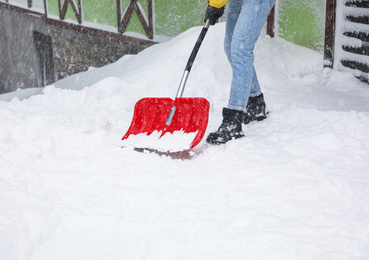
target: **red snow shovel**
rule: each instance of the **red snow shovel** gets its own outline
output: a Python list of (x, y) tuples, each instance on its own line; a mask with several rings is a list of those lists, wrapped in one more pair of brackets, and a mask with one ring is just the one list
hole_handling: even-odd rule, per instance
[(127, 132), (121, 140), (127, 139), (131, 135), (143, 134), (150, 135), (154, 132), (157, 131), (161, 133), (160, 137), (164, 136), (167, 132), (172, 134), (176, 131), (181, 131), (186, 134), (191, 133), (197, 133), (191, 144), (190, 149), (194, 148), (202, 139), (207, 128), (210, 103), (204, 98), (182, 98), (185, 85), (194, 61), (201, 45), (210, 25), (209, 19), (207, 20), (199, 36), (190, 56), (180, 83), (175, 100), (168, 98), (144, 98), (138, 101), (135, 105), (133, 119)]

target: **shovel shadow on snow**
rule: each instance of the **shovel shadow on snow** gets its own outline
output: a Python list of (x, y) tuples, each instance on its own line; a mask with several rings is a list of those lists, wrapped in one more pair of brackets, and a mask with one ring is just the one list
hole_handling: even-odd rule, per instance
[(165, 151), (160, 151), (155, 149), (149, 148), (134, 148), (133, 150), (137, 152), (144, 153), (151, 153), (159, 155), (160, 157), (163, 156), (178, 160), (190, 160), (196, 157), (209, 147), (208, 146), (207, 144), (203, 144), (205, 145), (188, 150), (179, 151), (175, 152)]

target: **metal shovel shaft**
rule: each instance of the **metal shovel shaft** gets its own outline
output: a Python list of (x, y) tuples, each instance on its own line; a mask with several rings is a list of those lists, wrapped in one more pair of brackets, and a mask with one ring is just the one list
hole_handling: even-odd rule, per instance
[[(188, 77), (195, 59), (202, 43), (204, 39), (210, 25), (210, 20), (208, 19), (205, 23), (205, 24), (202, 30), (192, 51), (188, 61), (184, 72), (180, 82), (178, 90), (176, 96), (176, 98), (181, 98), (183, 95), (184, 89), (187, 82)], [(170, 126), (171, 123), (175, 112), (177, 107), (173, 106), (172, 107), (168, 117), (165, 124), (166, 126)]]

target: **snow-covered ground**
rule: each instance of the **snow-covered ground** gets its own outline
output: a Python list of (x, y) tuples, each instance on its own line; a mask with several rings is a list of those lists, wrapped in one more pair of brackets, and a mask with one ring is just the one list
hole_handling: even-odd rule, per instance
[[(278, 39), (271, 39), (262, 35), (256, 47), (256, 66), (267, 103), (271, 112), (267, 120), (242, 126), (247, 137), (219, 146), (210, 146), (198, 155), (179, 158), (159, 153), (139, 152), (129, 148), (121, 148), (121, 139), (131, 122), (134, 105), (141, 97), (174, 97), (187, 60), (201, 28), (197, 27), (189, 30), (170, 41), (156, 45), (134, 56), (126, 56), (112, 65), (78, 74), (42, 89), (21, 90), (0, 96), (0, 259), (30, 259), (34, 260), (65, 259), (154, 259), (229, 260), (233, 259), (334, 260), (369, 259), (369, 87), (349, 73), (322, 69), (322, 54)], [(221, 122), (221, 108), (227, 104), (231, 72), (223, 52), (224, 22), (210, 28), (189, 77), (184, 96), (207, 98), (211, 104), (208, 132), (215, 130)]]

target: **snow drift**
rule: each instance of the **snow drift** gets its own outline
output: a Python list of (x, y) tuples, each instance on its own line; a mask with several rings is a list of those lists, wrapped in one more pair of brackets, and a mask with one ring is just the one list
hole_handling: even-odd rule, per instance
[[(180, 157), (121, 148), (120, 140), (130, 124), (135, 102), (143, 97), (173, 97), (188, 57), (201, 28), (196, 26), (170, 41), (153, 46), (134, 56), (125, 56), (114, 64), (75, 75), (45, 88), (21, 90), (0, 96), (0, 259), (271, 259), (325, 259), (367, 259), (369, 251), (369, 88), (351, 74), (324, 69), (321, 54), (279, 39), (272, 39), (262, 35), (256, 47), (256, 67), (271, 114), (266, 120), (242, 126), (247, 137), (219, 146), (210, 146), (194, 156)], [(190, 75), (184, 96), (207, 98), (211, 104), (208, 132), (215, 130), (221, 122), (221, 108), (227, 104), (231, 72), (223, 52), (224, 22), (210, 28)]]

